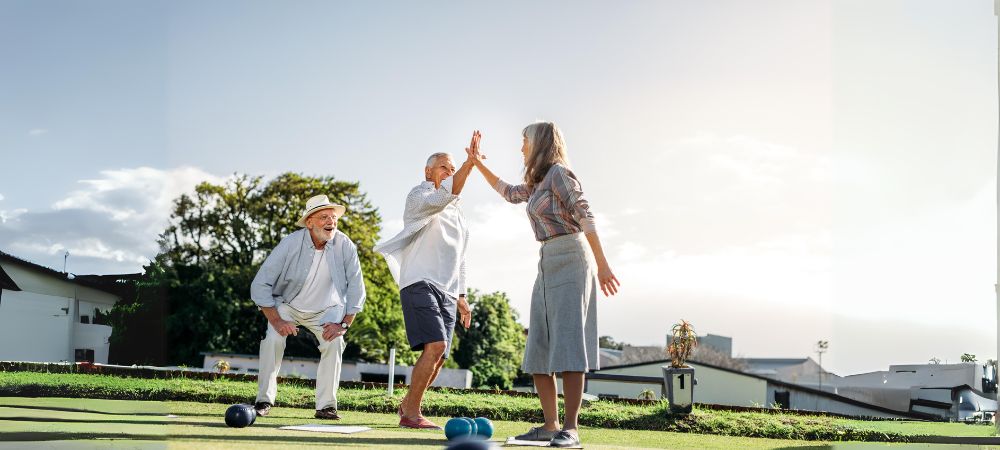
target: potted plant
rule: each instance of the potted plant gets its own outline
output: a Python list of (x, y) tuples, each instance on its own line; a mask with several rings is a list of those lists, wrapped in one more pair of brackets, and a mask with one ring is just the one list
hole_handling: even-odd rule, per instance
[(668, 399), (670, 412), (676, 414), (686, 414), (691, 412), (693, 401), (693, 391), (695, 383), (694, 374), (694, 368), (687, 365), (686, 362), (697, 345), (697, 335), (692, 325), (684, 319), (673, 326), (670, 340), (667, 350), (671, 358), (671, 365), (662, 367), (664, 379), (663, 396)]

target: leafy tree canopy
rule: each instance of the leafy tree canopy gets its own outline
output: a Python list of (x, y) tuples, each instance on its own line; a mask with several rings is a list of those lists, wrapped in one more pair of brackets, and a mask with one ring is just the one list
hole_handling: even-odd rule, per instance
[[(175, 200), (169, 225), (160, 237), (161, 252), (147, 269), (147, 274), (168, 289), (171, 315), (166, 322), (171, 362), (201, 365), (199, 352), (208, 351), (256, 354), (267, 323), (250, 298), (249, 286), (260, 264), (283, 237), (298, 229), (295, 225), (307, 199), (315, 195), (327, 194), (333, 202), (345, 205), (348, 212), (338, 221), (338, 228), (356, 243), (367, 289), (366, 308), (357, 318), (350, 332), (345, 357), (381, 362), (387, 360), (388, 348), (398, 346), (397, 356), (402, 364), (411, 363), (416, 359), (406, 344), (397, 288), (383, 259), (372, 250), (380, 231), (380, 216), (356, 183), (340, 181), (328, 176), (314, 177), (286, 172), (265, 183), (262, 177), (236, 174), (224, 184), (200, 183), (191, 195), (183, 195)], [(288, 337), (286, 355), (317, 356), (315, 337), (309, 332)]]
[(474, 290), (469, 292), (467, 299), (473, 308), (471, 325), (468, 331), (458, 325), (457, 338), (454, 354), (455, 362), (461, 367), (471, 370), (473, 374), (473, 383), (474, 387), (510, 389), (519, 372), (525, 346), (524, 328), (517, 322), (517, 312), (510, 308), (509, 300), (504, 292), (482, 294)]

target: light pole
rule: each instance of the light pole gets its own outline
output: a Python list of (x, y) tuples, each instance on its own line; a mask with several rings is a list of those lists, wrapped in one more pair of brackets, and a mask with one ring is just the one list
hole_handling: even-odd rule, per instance
[(822, 390), (822, 377), (823, 373), (822, 364), (822, 354), (828, 350), (828, 341), (824, 340), (821, 340), (816, 343), (816, 353), (818, 354), (819, 374), (819, 390)]

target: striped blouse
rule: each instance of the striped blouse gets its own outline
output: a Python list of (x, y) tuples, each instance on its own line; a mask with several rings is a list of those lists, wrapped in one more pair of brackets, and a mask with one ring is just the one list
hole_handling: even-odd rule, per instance
[(594, 216), (590, 209), (588, 201), (584, 198), (580, 182), (570, 169), (560, 164), (555, 164), (548, 171), (543, 180), (530, 189), (526, 184), (511, 185), (499, 179), (493, 187), (506, 200), (511, 203), (527, 202), (527, 212), (537, 241), (545, 241), (557, 236), (581, 232), (590, 233), (596, 231)]

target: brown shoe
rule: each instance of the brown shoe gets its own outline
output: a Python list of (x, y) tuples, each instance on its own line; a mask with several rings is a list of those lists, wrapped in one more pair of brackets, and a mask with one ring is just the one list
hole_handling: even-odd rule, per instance
[(341, 417), (338, 415), (337, 410), (332, 407), (328, 407), (321, 410), (317, 410), (314, 416), (315, 418), (333, 420), (340, 420)]
[(267, 416), (272, 408), (272, 404), (267, 402), (257, 402), (254, 406), (255, 411), (258, 416)]

